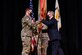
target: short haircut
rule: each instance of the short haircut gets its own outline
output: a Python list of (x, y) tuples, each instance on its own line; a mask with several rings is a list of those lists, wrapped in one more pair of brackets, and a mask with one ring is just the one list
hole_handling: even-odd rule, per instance
[(48, 11), (48, 12), (52, 13), (53, 17), (55, 15), (54, 11)]
[(30, 8), (27, 8), (26, 7), (25, 12), (33, 9)]

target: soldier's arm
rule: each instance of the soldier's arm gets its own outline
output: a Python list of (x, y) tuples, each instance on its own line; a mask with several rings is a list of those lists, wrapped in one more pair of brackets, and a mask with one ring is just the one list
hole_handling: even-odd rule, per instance
[(28, 25), (29, 18), (25, 16), (22, 18), (22, 28), (23, 28)]
[(22, 25), (22, 27), (23, 29), (26, 25), (24, 21), (24, 16), (21, 21)]
[(27, 25), (32, 27), (33, 26), (35, 25), (31, 22), (33, 21), (28, 18), (29, 17), (24, 17), (22, 20), (22, 22), (23, 26), (22, 24), (23, 27), (27, 26)]

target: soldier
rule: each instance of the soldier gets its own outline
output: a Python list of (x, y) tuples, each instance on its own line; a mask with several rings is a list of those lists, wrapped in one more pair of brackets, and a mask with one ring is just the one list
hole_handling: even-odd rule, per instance
[(42, 31), (41, 44), (42, 51), (42, 55), (47, 55), (47, 50), (49, 38), (47, 31), (47, 26), (46, 25), (42, 23), (43, 26)]
[[(46, 25), (42, 23), (42, 27), (43, 26), (41, 31), (40, 31), (38, 39), (39, 39), (38, 42), (38, 46), (37, 51), (38, 49), (38, 55), (47, 55), (47, 51), (48, 43), (49, 39), (48, 34), (46, 30), (47, 30), (47, 26)], [(38, 23), (38, 22), (37, 21), (37, 23)], [(39, 26), (38, 27), (39, 29)], [(40, 26), (40, 28), (41, 28), (41, 27)]]
[(32, 19), (30, 15), (32, 12), (33, 11), (29, 8), (27, 8), (25, 12), (26, 12), (24, 17), (22, 19), (22, 28), (21, 35), (23, 48), (22, 53), (22, 55), (29, 55), (30, 51), (31, 40), (32, 34), (32, 29), (31, 29), (34, 24), (33, 25)]

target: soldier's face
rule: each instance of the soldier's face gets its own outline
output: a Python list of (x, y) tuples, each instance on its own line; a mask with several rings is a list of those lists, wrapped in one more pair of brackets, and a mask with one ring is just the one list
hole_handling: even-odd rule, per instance
[(28, 15), (29, 13), (29, 16), (32, 12), (32, 10), (28, 10), (27, 12), (26, 10), (26, 15)]
[(33, 13), (32, 12), (32, 10), (29, 10), (29, 14)]

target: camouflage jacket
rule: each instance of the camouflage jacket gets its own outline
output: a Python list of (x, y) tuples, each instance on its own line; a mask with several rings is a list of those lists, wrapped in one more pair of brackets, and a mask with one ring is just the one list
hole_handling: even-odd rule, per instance
[[(22, 31), (21, 32), (22, 32), (21, 34), (24, 36), (26, 35), (26, 36), (32, 36), (32, 27), (33, 27), (33, 24), (32, 24), (32, 18), (28, 16), (25, 15), (24, 17), (22, 18)], [(26, 34), (24, 35), (24, 34)]]

